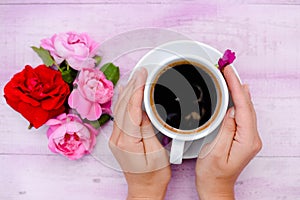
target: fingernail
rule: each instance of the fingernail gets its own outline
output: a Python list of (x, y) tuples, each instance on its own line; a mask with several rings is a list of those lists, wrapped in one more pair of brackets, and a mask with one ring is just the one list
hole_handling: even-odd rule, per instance
[(147, 73), (147, 71), (144, 67), (140, 67), (139, 70), (140, 73), (145, 74)]
[(135, 70), (134, 69), (134, 74), (135, 76), (138, 72), (139, 74), (140, 68), (139, 68)]
[(134, 76), (138, 76), (141, 72), (142, 74), (141, 68), (137, 68), (134, 72)]
[(234, 107), (232, 107), (229, 114), (229, 117), (234, 118), (235, 118), (235, 111)]

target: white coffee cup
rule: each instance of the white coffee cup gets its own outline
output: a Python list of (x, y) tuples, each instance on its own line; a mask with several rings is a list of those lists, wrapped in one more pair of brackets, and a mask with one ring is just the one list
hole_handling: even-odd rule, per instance
[[(201, 56), (192, 55), (171, 55), (163, 59), (155, 64), (148, 75), (144, 91), (144, 104), (146, 112), (150, 120), (155, 127), (157, 129), (163, 134), (173, 139), (170, 152), (170, 162), (174, 164), (181, 164), (184, 151), (184, 145), (186, 141), (190, 141), (197, 140), (206, 136), (213, 132), (221, 123), (226, 113), (228, 107), (229, 97), (228, 89), (224, 78), (222, 74), (216, 66)], [(201, 69), (201, 74), (204, 79), (210, 94), (215, 94), (215, 97), (212, 97), (212, 111), (210, 119), (202, 125), (192, 130), (181, 130), (173, 127), (168, 124), (161, 118), (156, 109), (153, 97), (154, 85), (160, 75), (170, 66), (183, 61), (184, 62), (192, 63)]]

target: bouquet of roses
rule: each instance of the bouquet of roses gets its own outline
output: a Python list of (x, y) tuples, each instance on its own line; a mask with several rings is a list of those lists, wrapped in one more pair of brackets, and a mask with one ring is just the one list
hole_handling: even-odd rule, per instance
[(101, 58), (97, 53), (100, 44), (90, 38), (88, 34), (84, 33), (80, 34), (73, 32), (54, 34), (51, 38), (42, 39), (40, 47), (31, 47), (45, 63), (34, 68), (28, 65), (20, 72), (14, 75), (4, 88), (4, 96), (8, 104), (15, 110), (23, 115), (30, 123), (29, 128), (33, 127), (38, 128), (45, 124), (49, 126), (47, 133), (49, 140), (48, 147), (55, 153), (59, 153), (71, 159), (76, 159), (80, 158), (84, 155), (91, 152), (96, 143), (97, 129), (111, 118), (111, 105), (114, 92), (114, 86), (117, 82), (119, 78), (119, 68), (111, 63), (106, 63), (101, 68), (96, 67), (101, 63)]

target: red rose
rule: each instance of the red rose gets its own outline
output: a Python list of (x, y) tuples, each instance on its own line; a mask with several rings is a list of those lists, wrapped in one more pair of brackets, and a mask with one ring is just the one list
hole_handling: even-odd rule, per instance
[(50, 68), (45, 65), (41, 65), (33, 69), (31, 66), (27, 65), (24, 70), (14, 75), (14, 76), (6, 85), (4, 89), (4, 96), (8, 104), (14, 109), (19, 112), (36, 128), (42, 126), (47, 120), (56, 116), (64, 112), (65, 108), (64, 103), (70, 93), (69, 85), (65, 83), (60, 72)]

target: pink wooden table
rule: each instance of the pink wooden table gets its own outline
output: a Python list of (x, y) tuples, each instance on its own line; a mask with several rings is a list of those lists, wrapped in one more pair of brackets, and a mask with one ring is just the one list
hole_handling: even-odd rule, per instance
[[(228, 48), (235, 50), (238, 58), (235, 64), (243, 81), (251, 86), (252, 96), (257, 112), (259, 129), (264, 145), (263, 149), (243, 172), (236, 183), (236, 199), (247, 200), (260, 199), (267, 200), (282, 199), (295, 200), (300, 199), (300, 130), (299, 126), (300, 104), (300, 0), (272, 0), (227, 1), (167, 0), (150, 0), (146, 1), (134, 0), (89, 0), (85, 1), (77, 0), (0, 0), (0, 41), (1, 62), (0, 78), (1, 94), (3, 94), (3, 87), (12, 75), (23, 68), (25, 64), (37, 65), (41, 62), (29, 47), (33, 45), (39, 46), (39, 40), (55, 33), (73, 30), (80, 32), (87, 32), (96, 40), (100, 42), (120, 33), (138, 28), (151, 27), (159, 27), (177, 31), (193, 39), (212, 45), (222, 51)], [(27, 131), (28, 124), (21, 116), (6, 105), (5, 101), (1, 96), (0, 109), (0, 200), (76, 199), (98, 200), (103, 199), (125, 199), (127, 188), (125, 180), (121, 173), (104, 165), (92, 156), (87, 156), (77, 161), (70, 161), (61, 156), (52, 154), (47, 148), (46, 127)], [(186, 160), (182, 165), (172, 166), (173, 172), (166, 199), (174, 200), (197, 199), (194, 183), (194, 170), (195, 160)], [(122, 66), (122, 72), (129, 71), (133, 66)]]

